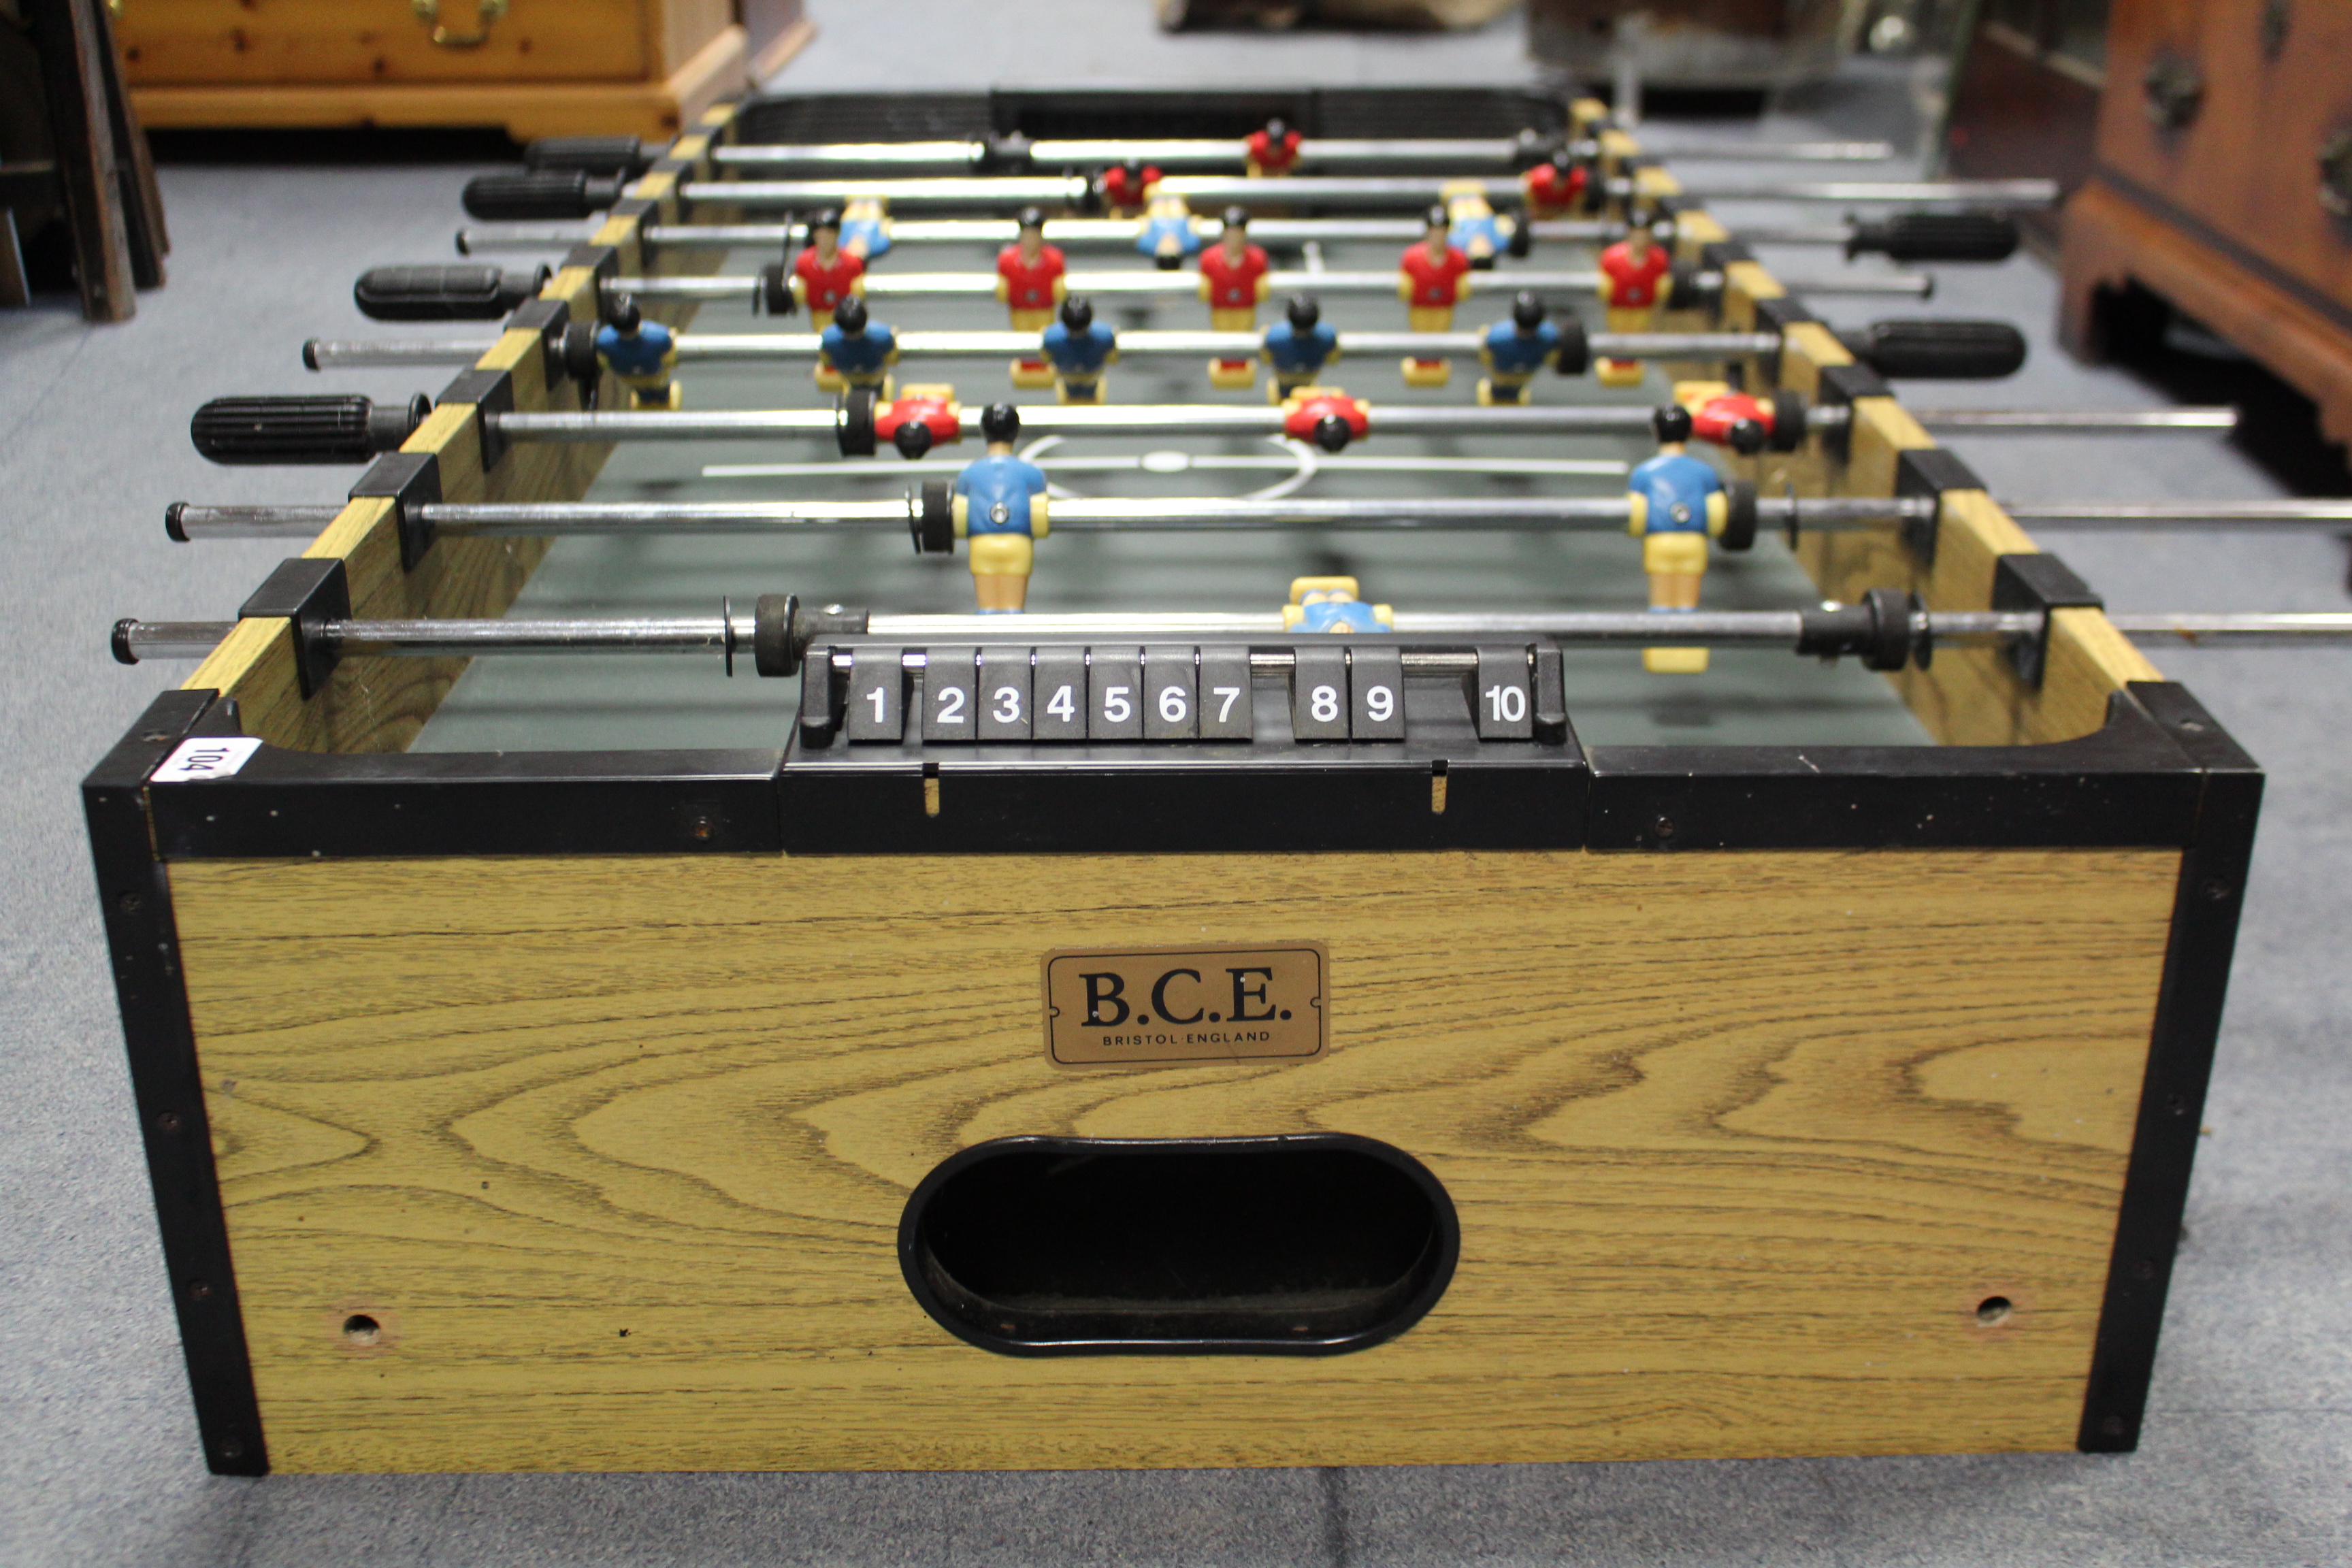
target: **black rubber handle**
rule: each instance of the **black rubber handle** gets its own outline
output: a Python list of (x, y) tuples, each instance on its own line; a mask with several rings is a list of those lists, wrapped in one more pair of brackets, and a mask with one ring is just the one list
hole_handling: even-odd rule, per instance
[(495, 174), (475, 177), (464, 188), (463, 204), (467, 214), (484, 220), (523, 220), (583, 218), (609, 207), (619, 199), (623, 181), (618, 177), (593, 175), (579, 170), (551, 170), (520, 174)]
[(1913, 212), (1896, 214), (1879, 221), (1854, 223), (1845, 250), (1849, 258), (1866, 253), (1883, 254), (1897, 263), (1990, 263), (2004, 260), (2015, 253), (2021, 239), (2020, 228), (2011, 214), (1994, 212)]
[(2024, 364), (2027, 355), (2026, 340), (2014, 326), (2003, 321), (1930, 319), (1878, 321), (1858, 332), (1840, 334), (1842, 342), (1856, 358), (1890, 379), (1996, 379), (2012, 374)]
[(533, 272), (509, 272), (488, 264), (379, 266), (360, 276), (352, 294), (360, 310), (372, 319), (384, 321), (499, 320), (538, 293), (552, 273), (543, 263)]
[(191, 423), (192, 440), (200, 454), (215, 463), (236, 466), (365, 463), (378, 454), (397, 449), (431, 411), (430, 400), (420, 394), (405, 405), (377, 405), (360, 395), (230, 397), (214, 400), (199, 409)]
[(540, 139), (530, 143), (525, 152), (526, 166), (534, 171), (577, 171), (592, 174), (633, 178), (643, 174), (660, 156), (661, 149), (626, 136), (573, 136)]

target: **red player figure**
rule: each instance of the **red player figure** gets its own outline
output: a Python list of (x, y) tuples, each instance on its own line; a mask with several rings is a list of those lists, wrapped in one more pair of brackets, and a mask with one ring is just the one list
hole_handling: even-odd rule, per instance
[[(1018, 216), (1018, 239), (1002, 250), (997, 260), (997, 298), (1008, 305), (1013, 331), (1041, 335), (1053, 321), (1055, 310), (1066, 292), (1064, 252), (1043, 241), (1044, 214), (1034, 206), (1024, 208)], [(1012, 363), (1011, 378), (1014, 385), (1026, 388), (1054, 385), (1053, 368), (1039, 355), (1032, 353)]]
[(1581, 205), (1591, 184), (1588, 171), (1563, 151), (1554, 153), (1549, 160), (1527, 171), (1521, 179), (1529, 218), (1554, 219), (1569, 216)]
[[(1465, 252), (1449, 242), (1450, 217), (1444, 206), (1433, 206), (1427, 211), (1425, 237), (1406, 249), (1400, 263), (1399, 294), (1408, 304), (1408, 327), (1414, 332), (1444, 332), (1451, 330), (1454, 306), (1470, 292), (1471, 261)], [(1444, 386), (1450, 379), (1450, 359), (1441, 358), (1408, 358), (1402, 363), (1403, 378), (1410, 386)]]
[(832, 323), (834, 312), (841, 301), (854, 293), (863, 294), (864, 259), (840, 247), (841, 216), (830, 208), (818, 214), (810, 224), (811, 243), (793, 261), (792, 291), (808, 311), (814, 327), (820, 335)]
[[(1655, 310), (1665, 302), (1671, 290), (1671, 259), (1664, 248), (1656, 245), (1648, 228), (1637, 226), (1630, 228), (1625, 239), (1606, 248), (1600, 257), (1601, 293), (1606, 310), (1607, 330), (1615, 334), (1649, 332)], [(1596, 378), (1604, 385), (1625, 386), (1639, 384), (1643, 374), (1640, 362), (1603, 358), (1595, 363)]]
[(1253, 177), (1282, 176), (1291, 174), (1298, 162), (1302, 139), (1298, 132), (1288, 128), (1280, 118), (1270, 119), (1265, 128), (1245, 139), (1245, 158), (1247, 174)]
[[(1247, 213), (1236, 206), (1225, 209), (1219, 244), (1202, 253), (1200, 264), (1200, 296), (1209, 306), (1213, 331), (1235, 332), (1255, 332), (1256, 306), (1267, 297), (1269, 260), (1264, 249), (1247, 240)], [(1246, 388), (1255, 384), (1255, 358), (1213, 358), (1208, 368), (1212, 384), (1226, 388)]]
[(1152, 188), (1161, 179), (1161, 170), (1130, 158), (1125, 163), (1106, 169), (1097, 181), (1097, 188), (1107, 208), (1116, 216), (1133, 217), (1140, 216), (1148, 205)]

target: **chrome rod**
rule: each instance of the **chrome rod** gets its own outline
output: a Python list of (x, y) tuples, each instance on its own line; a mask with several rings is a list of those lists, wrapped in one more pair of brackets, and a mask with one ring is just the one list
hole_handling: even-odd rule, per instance
[(2178, 501), (2116, 503), (2004, 501), (2000, 503), (2014, 520), (2058, 531), (2189, 528), (2295, 530), (2336, 532), (2352, 530), (2352, 500), (2285, 500), (2249, 501)]
[[(1566, 142), (1530, 132), (1514, 138), (1302, 138), (1297, 156), (1299, 167), (1511, 165), (1559, 146), (1580, 159), (1599, 155), (1604, 149), (1594, 140)], [(987, 142), (974, 140), (844, 144), (738, 143), (712, 148), (710, 159), (718, 166), (780, 169), (876, 166), (978, 169), (993, 155)], [(1165, 168), (1240, 168), (1250, 152), (1244, 139), (1052, 139), (1029, 142), (1023, 152), (1032, 167), (1120, 163), (1131, 160)], [(1775, 142), (1719, 140), (1692, 142), (1650, 155), (1714, 162), (1880, 163), (1895, 155), (1885, 142)]]
[(2231, 647), (2294, 647), (2352, 642), (2352, 612), (2316, 612), (2307, 613), (2161, 614), (2109, 613), (2109, 620), (2127, 637), (2139, 640), (2172, 640), (2197, 646)]
[[(358, 342), (312, 339), (303, 345), (303, 363), (313, 370), (472, 363), (492, 346), (494, 340)], [(1780, 346), (1777, 334), (1726, 332), (1596, 333), (1587, 337), (1591, 353), (1613, 357), (1730, 357), (1773, 353)], [(733, 363), (782, 359), (814, 359), (822, 342), (812, 333), (686, 333), (675, 340), (679, 363)], [(1008, 331), (909, 331), (894, 334), (898, 353), (908, 357), (986, 357), (1034, 355), (1039, 352), (1040, 334)], [(1265, 342), (1262, 333), (1146, 330), (1118, 335), (1115, 346), (1121, 356), (1197, 355), (1255, 358)], [(1348, 331), (1337, 334), (1340, 354), (1407, 354), (1422, 358), (1476, 355), (1485, 340), (1479, 332)]]
[[(1256, 498), (1057, 498), (1046, 509), (1050, 529), (1066, 531), (1245, 531), (1303, 527), (1378, 530), (1619, 531), (1627, 523), (1627, 500), (1622, 494), (1583, 497)], [(897, 500), (709, 502), (637, 501), (416, 504), (412, 520), (452, 537), (530, 537), (611, 534), (728, 534), (911, 527), (920, 516), (921, 496), (913, 492)], [(1832, 531), (1929, 518), (1937, 508), (1932, 498), (1762, 498), (1756, 504), (1760, 523)], [(170, 513), (172, 537), (182, 541), (314, 533), (332, 508), (202, 508), (181, 503)]]
[[(886, 200), (895, 207), (957, 206), (1001, 209), (1035, 204), (1083, 205), (1091, 195), (1089, 181), (1077, 177), (1000, 176), (962, 178), (697, 181), (681, 187), (684, 201), (740, 206), (803, 208), (864, 198)], [(1490, 201), (1517, 202), (1522, 190), (1516, 177), (1458, 181), (1440, 177), (1297, 175), (1274, 180), (1226, 175), (1170, 175), (1159, 183), (1159, 192), (1201, 205), (1251, 202), (1420, 206), (1444, 199), (1447, 190), (1475, 184)], [(1698, 199), (1842, 203), (1923, 202), (2042, 207), (2055, 204), (2059, 192), (2053, 180), (2024, 180), (1872, 182), (1842, 181), (1748, 184), (1684, 181), (1679, 194)], [(1616, 179), (1606, 182), (1612, 195), (1636, 195), (1633, 181)]]
[(1948, 430), (2062, 432), (2071, 434), (2164, 430), (2235, 430), (2239, 411), (2229, 406), (2191, 406), (2145, 410), (2046, 410), (2033, 411), (1958, 408), (1914, 413), (1914, 417)]
[[(606, 297), (627, 294), (639, 300), (753, 300), (761, 294), (761, 279), (744, 275), (705, 276), (615, 277), (603, 285)], [(1197, 271), (1138, 268), (1124, 271), (1068, 273), (1064, 279), (1067, 293), (1103, 297), (1155, 296), (1197, 297), (1202, 283)], [(862, 284), (866, 299), (965, 297), (992, 298), (1000, 281), (994, 273), (866, 273)], [(1933, 278), (1927, 274), (1856, 272), (1822, 277), (1779, 279), (1791, 294), (1925, 298), (1933, 293)], [(1307, 292), (1318, 296), (1363, 294), (1394, 297), (1399, 284), (1396, 271), (1271, 271), (1264, 276), (1271, 293)], [(1601, 275), (1596, 271), (1496, 270), (1469, 273), (1473, 294), (1511, 293), (1522, 289), (1583, 294), (1598, 293)], [(1696, 273), (1694, 285), (1706, 291), (1722, 287), (1720, 273)]]
[[(1266, 218), (1253, 219), (1249, 231), (1259, 244), (1274, 246), (1353, 241), (1408, 244), (1423, 237), (1425, 226), (1412, 218)], [(783, 247), (806, 237), (804, 226), (772, 224), (709, 225), (648, 225), (644, 238), (654, 249)], [(457, 230), (456, 247), (460, 254), (565, 249), (591, 239), (594, 226), (487, 224)], [(1017, 239), (1017, 226), (1011, 218), (893, 220), (887, 230), (891, 245), (943, 245), (1001, 246)], [(1145, 221), (1132, 218), (1055, 217), (1049, 238), (1064, 250), (1133, 247), (1145, 234)], [(1741, 242), (1796, 246), (1845, 246), (1855, 237), (1853, 225), (1740, 226), (1730, 237)], [(1608, 244), (1625, 236), (1626, 224), (1610, 219), (1537, 219), (1528, 226), (1536, 241), (1578, 244)], [(1195, 216), (1189, 226), (1202, 245), (1215, 240), (1220, 226), (1214, 217)]]

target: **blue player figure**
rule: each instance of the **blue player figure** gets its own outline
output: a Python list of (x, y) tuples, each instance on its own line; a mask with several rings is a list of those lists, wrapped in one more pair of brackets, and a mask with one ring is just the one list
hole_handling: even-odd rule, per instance
[(1328, 633), (1381, 633), (1393, 631), (1391, 606), (1361, 603), (1359, 597), (1360, 584), (1354, 576), (1310, 576), (1293, 579), (1290, 588), (1290, 602), (1283, 611), (1285, 632)]
[(1034, 561), (1034, 540), (1046, 536), (1049, 525), (1046, 476), (1034, 465), (1013, 455), (1021, 426), (1017, 411), (1008, 404), (993, 404), (984, 410), (982, 422), (987, 454), (963, 468), (952, 486), (952, 522), (956, 537), (969, 539), (969, 555), (980, 614), (1016, 614), (1022, 612)]
[(1163, 270), (1176, 270), (1202, 247), (1186, 200), (1181, 195), (1160, 194), (1155, 185), (1149, 198), (1136, 248)]
[(1486, 197), (1483, 183), (1474, 181), (1449, 184), (1440, 190), (1450, 221), (1448, 243), (1469, 258), (1472, 267), (1484, 270), (1494, 267), (1497, 258), (1508, 248), (1516, 225), (1511, 220), (1498, 217)]
[(1493, 324), (1480, 338), (1480, 360), (1489, 373), (1477, 383), (1476, 402), (1483, 406), (1522, 405), (1526, 400), (1526, 387), (1538, 371), (1552, 361), (1560, 345), (1560, 331), (1546, 320), (1545, 307), (1533, 292), (1522, 290), (1515, 296), (1510, 321)]
[(892, 247), (889, 221), (885, 202), (877, 196), (852, 197), (843, 206), (840, 226), (840, 248), (868, 262), (880, 258)]
[(1043, 331), (1041, 353), (1055, 374), (1058, 402), (1065, 404), (1096, 404), (1101, 402), (1105, 366), (1117, 360), (1116, 334), (1109, 326), (1095, 321), (1091, 302), (1081, 297), (1069, 297), (1061, 303), (1057, 320)]
[(638, 410), (676, 409), (680, 404), (681, 387), (671, 378), (677, 354), (675, 334), (665, 324), (646, 320), (633, 298), (624, 295), (615, 301), (610, 318), (596, 331), (595, 346), (600, 363), (629, 390), (631, 408)]
[(819, 337), (820, 348), (814, 378), (824, 391), (838, 393), (848, 387), (872, 387), (885, 402), (891, 397), (891, 380), (887, 370), (898, 358), (895, 334), (887, 325), (869, 321), (865, 301), (855, 294), (844, 300)]
[(1292, 297), (1287, 305), (1285, 318), (1265, 331), (1260, 354), (1273, 369), (1268, 400), (1278, 405), (1300, 388), (1317, 384), (1321, 371), (1340, 357), (1337, 332), (1319, 320), (1319, 306), (1314, 298), (1304, 294)]
[[(1728, 520), (1728, 499), (1723, 480), (1708, 464), (1686, 453), (1695, 421), (1687, 409), (1672, 404), (1655, 410), (1652, 424), (1660, 445), (1658, 455), (1638, 465), (1629, 477), (1629, 532), (1643, 540), (1643, 568), (1649, 578), (1651, 608), (1654, 614), (1689, 613), (1697, 609), (1702, 580), (1708, 563), (1710, 537), (1721, 534)], [(1643, 649), (1643, 668), (1652, 673), (1704, 673), (1708, 664), (1706, 647), (1651, 647)]]

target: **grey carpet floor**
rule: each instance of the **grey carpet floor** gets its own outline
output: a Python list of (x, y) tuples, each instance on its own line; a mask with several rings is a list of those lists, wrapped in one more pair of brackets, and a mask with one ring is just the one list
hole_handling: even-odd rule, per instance
[[(116, 668), (104, 650), (111, 619), (225, 615), (283, 551), (271, 542), (173, 548), (158, 525), (168, 499), (318, 500), (322, 472), (210, 469), (187, 447), (186, 416), (207, 395), (315, 388), (293, 357), (300, 336), (354, 327), (348, 284), (366, 264), (444, 255), (464, 168), (169, 168), (173, 278), (128, 327), (86, 330), (62, 300), (0, 316), (0, 647), (6, 655), (0, 806), (10, 827), (0, 913), (0, 1191), (1, 1564), (208, 1564), (1262, 1563), (2324, 1564), (2352, 1561), (2352, 1088), (2342, 933), (2352, 921), (2352, 653), (2158, 653), (2271, 769), (2270, 793), (2144, 1447), (2138, 1455), (1169, 1474), (215, 1479), (200, 1464), (135, 1134), (74, 784), (172, 671)], [(782, 85), (1226, 80), (1510, 80), (1525, 76), (1512, 24), (1444, 41), (1334, 37), (1157, 39), (1135, 0), (1004, 5), (816, 3), (823, 36)], [(2344, 552), (2328, 538), (2105, 537), (2052, 541), (2122, 608), (2343, 608)], [(2263, 494), (2263, 477), (2216, 443), (2031, 439), (1963, 445), (1999, 493), (2067, 498)], [(1937, 310), (2013, 317), (2035, 334), (2034, 363), (2002, 385), (1916, 390), (1913, 402), (2108, 405), (2157, 400), (2126, 377), (2071, 364), (2050, 342), (2053, 279), (2023, 259), (1975, 273), (1948, 268)], [(1775, 133), (1903, 128), (1910, 115), (1897, 72), (1865, 70), (1781, 114)], [(413, 379), (387, 373), (338, 384), (390, 395)]]

